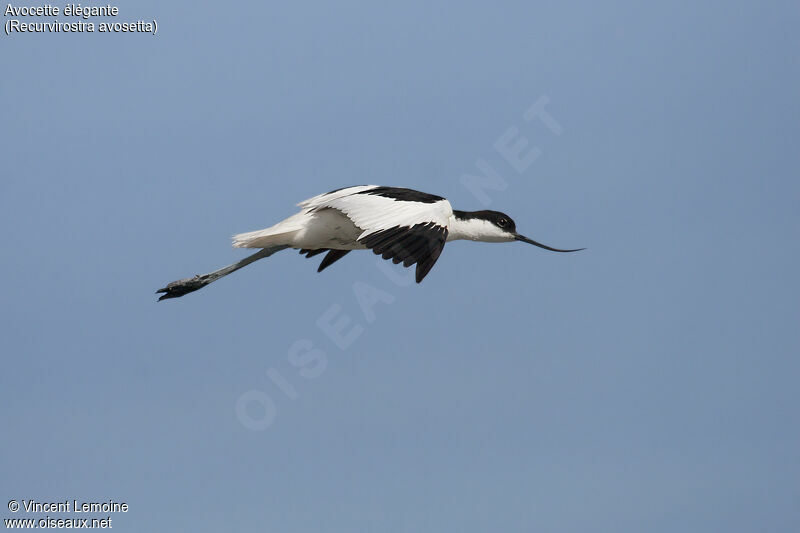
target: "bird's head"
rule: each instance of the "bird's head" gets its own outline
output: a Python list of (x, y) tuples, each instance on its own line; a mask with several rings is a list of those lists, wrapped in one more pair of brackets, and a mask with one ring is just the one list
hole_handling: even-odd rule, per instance
[(573, 252), (582, 250), (585, 248), (565, 250), (553, 248), (537, 242), (522, 235), (517, 232), (514, 220), (506, 214), (498, 211), (487, 210), (468, 212), (454, 210), (455, 217), (462, 225), (465, 234), (464, 238), (486, 242), (501, 242), (522, 241), (550, 251), (561, 252)]
[[(464, 213), (463, 218), (472, 231), (473, 239), (485, 242), (508, 242), (516, 239), (516, 224), (510, 216), (498, 211), (487, 210), (477, 211)], [(457, 213), (457, 218), (461, 218)]]

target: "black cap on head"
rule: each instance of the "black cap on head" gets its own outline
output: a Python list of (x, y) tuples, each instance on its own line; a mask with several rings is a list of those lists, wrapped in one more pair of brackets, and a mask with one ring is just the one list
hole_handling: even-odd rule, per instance
[(485, 220), (510, 233), (516, 233), (516, 227), (515, 223), (511, 217), (502, 212), (490, 210), (485, 210), (468, 212), (464, 211), (454, 210), (453, 212), (457, 219), (468, 220), (472, 219)]

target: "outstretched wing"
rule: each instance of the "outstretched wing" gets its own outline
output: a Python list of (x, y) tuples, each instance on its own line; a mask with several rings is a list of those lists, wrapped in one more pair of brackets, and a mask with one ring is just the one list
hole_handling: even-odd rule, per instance
[(395, 264), (402, 263), (406, 267), (416, 263), (416, 282), (420, 283), (425, 277), (434, 265), (445, 245), (448, 232), (447, 228), (428, 221), (409, 227), (402, 226), (374, 232), (359, 240), (376, 254), (381, 255), (385, 259), (391, 259)]
[(358, 238), (359, 242), (385, 259), (390, 259), (407, 267), (417, 263), (416, 279), (418, 284), (428, 274), (441, 253), (447, 238), (447, 229), (454, 211), (449, 202), (440, 196), (398, 187), (383, 187), (375, 185), (360, 185), (326, 193), (297, 204), (308, 212), (324, 209), (335, 209), (343, 213), (362, 231)]
[(396, 264), (401, 262), (407, 267), (416, 263), (416, 282), (421, 282), (436, 262), (446, 242), (449, 222), (453, 212), (449, 202), (441, 197), (404, 188), (373, 186), (359, 186), (339, 190), (312, 198), (298, 205), (310, 212), (327, 208), (336, 209), (346, 215), (362, 231), (357, 240), (385, 259), (392, 259)]

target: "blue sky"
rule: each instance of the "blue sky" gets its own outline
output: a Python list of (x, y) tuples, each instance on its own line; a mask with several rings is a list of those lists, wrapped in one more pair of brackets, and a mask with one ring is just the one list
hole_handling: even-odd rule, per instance
[[(0, 497), (7, 500), (125, 500), (131, 509), (112, 523), (120, 531), (625, 531), (788, 531), (800, 528), (799, 297), (799, 10), (795, 2), (547, 3), (314, 3), (121, 2), (118, 21), (158, 20), (158, 35), (2, 35), (0, 93), (4, 107), (0, 192), (3, 370), (0, 374)], [(579, 254), (554, 254), (523, 244), (450, 243), (422, 285), (407, 284), (409, 271), (390, 267), (369, 253), (352, 253), (320, 275), (315, 261), (285, 251), (185, 298), (156, 304), (153, 290), (174, 279), (224, 266), (245, 254), (228, 246), (231, 234), (266, 227), (292, 213), (296, 202), (333, 188), (364, 183), (404, 186), (446, 196), (457, 209), (496, 209), (509, 213), (525, 235), (556, 247), (589, 247)], [(503, 135), (521, 136), (539, 155), (519, 171), (494, 146)], [(487, 206), (462, 183), (488, 163), (506, 187), (487, 191)], [(544, 97), (559, 134), (540, 120), (525, 121), (525, 110)], [(346, 343), (318, 325), (343, 320)], [(365, 314), (357, 294), (379, 300)]]

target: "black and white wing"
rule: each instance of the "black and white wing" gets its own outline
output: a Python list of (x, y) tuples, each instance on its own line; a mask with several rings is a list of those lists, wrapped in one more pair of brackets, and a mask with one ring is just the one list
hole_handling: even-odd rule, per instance
[(358, 238), (360, 243), (385, 259), (392, 259), (395, 264), (402, 263), (407, 267), (416, 263), (416, 282), (421, 282), (436, 262), (446, 242), (449, 222), (453, 212), (449, 202), (441, 197), (409, 189), (369, 185), (339, 189), (307, 200), (297, 205), (310, 212), (328, 208), (335, 209), (345, 214), (362, 232)]

